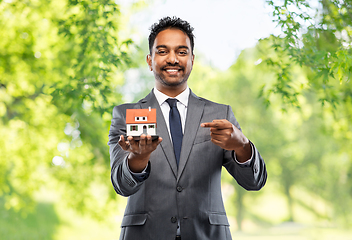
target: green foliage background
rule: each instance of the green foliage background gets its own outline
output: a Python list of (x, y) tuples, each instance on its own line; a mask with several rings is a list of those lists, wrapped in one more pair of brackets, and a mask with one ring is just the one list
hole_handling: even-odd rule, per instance
[[(118, 4), (110, 0), (65, 1), (53, 0), (0, 0), (0, 237), (6, 239), (118, 239), (120, 222), (126, 199), (116, 195), (110, 183), (109, 162), (107, 143), (112, 107), (127, 101), (134, 101), (145, 95), (153, 87), (154, 81), (144, 61), (147, 47), (146, 41), (137, 47), (122, 30), (128, 21), (128, 13), (121, 14)], [(352, 114), (351, 98), (352, 90), (350, 78), (352, 69), (351, 44), (352, 5), (350, 1), (320, 0), (320, 9), (312, 9), (306, 0), (291, 0), (281, 2), (266, 1), (282, 31), (281, 35), (260, 40), (255, 48), (243, 50), (234, 64), (227, 71), (220, 71), (201, 62), (196, 51), (196, 62), (188, 84), (195, 93), (206, 98), (231, 105), (246, 136), (255, 143), (266, 161), (269, 177), (266, 187), (258, 192), (245, 192), (224, 171), (223, 178), (223, 190), (234, 239), (287, 239), (291, 236), (298, 239), (349, 239), (352, 216), (349, 210), (352, 206), (351, 162)], [(144, 7), (143, 1), (131, 5), (130, 13)]]

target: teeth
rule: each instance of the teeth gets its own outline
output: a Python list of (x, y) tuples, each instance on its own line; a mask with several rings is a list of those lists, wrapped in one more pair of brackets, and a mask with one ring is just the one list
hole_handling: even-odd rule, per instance
[(170, 72), (177, 72), (179, 70), (175, 69), (168, 69), (165, 71)]

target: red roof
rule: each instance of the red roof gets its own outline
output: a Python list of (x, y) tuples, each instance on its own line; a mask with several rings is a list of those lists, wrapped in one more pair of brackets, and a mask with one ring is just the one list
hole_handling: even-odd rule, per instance
[[(126, 124), (135, 124), (152, 123), (156, 123), (156, 109), (126, 109)], [(136, 116), (137, 117), (147, 117), (147, 121), (135, 121)]]

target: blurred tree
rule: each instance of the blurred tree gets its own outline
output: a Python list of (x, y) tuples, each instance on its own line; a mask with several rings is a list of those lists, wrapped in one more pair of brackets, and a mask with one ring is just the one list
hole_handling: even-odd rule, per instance
[(19, 210), (35, 206), (34, 193), (43, 188), (59, 195), (60, 201), (96, 217), (102, 217), (108, 212), (109, 206), (116, 197), (109, 183), (109, 160), (107, 144), (107, 136), (112, 107), (121, 102), (121, 95), (116, 91), (123, 83), (122, 71), (130, 64), (129, 49), (132, 40), (120, 39), (118, 33), (122, 18), (117, 4), (111, 0), (64, 1), (52, 0), (30, 1), (9, 0), (0, 2), (0, 135), (0, 196), (5, 199), (5, 208)]
[[(279, 58), (275, 58), (269, 57), (264, 60), (272, 67), (277, 76), (277, 80), (273, 85), (265, 87), (264, 95), (268, 98), (273, 92), (282, 95), (283, 99), (290, 103), (297, 104), (297, 97), (304, 89), (308, 89), (317, 93), (322, 104), (328, 103), (335, 107), (339, 103), (351, 102), (351, 94), (352, 92), (350, 79), (352, 72), (352, 57), (351, 53), (352, 33), (352, 3), (349, 1), (325, 0), (320, 0), (317, 6), (311, 8), (312, 1), (300, 0), (289, 0), (285, 1), (281, 4), (276, 4), (276, 1), (267, 0), (266, 3), (273, 7), (273, 15), (282, 32), (281, 36), (271, 36), (272, 46)], [(299, 89), (292, 88), (295, 80), (291, 74), (292, 64), (297, 64), (305, 68), (308, 73), (308, 82)]]

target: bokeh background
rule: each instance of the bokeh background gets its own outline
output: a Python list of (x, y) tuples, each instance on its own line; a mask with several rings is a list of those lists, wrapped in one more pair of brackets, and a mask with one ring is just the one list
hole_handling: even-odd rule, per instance
[(0, 239), (107, 240), (118, 239), (126, 199), (114, 193), (110, 180), (110, 167), (107, 143), (112, 107), (125, 102), (133, 102), (146, 95), (154, 85), (154, 79), (146, 64), (148, 27), (162, 17), (175, 15), (189, 21), (195, 28), (196, 42), (195, 48), (196, 60), (189, 82), (191, 89), (198, 95), (214, 101), (230, 104), (246, 136), (256, 144), (267, 164), (268, 178), (266, 186), (260, 192), (246, 192), (224, 170), (222, 190), (234, 239), (352, 239), (352, 159), (352, 98), (351, 74), (352, 70), (352, 2), (348, 0), (288, 0), (284, 1), (254, 0), (243, 1), (217, 0), (142, 1), (134, 0), (0, 0)]

